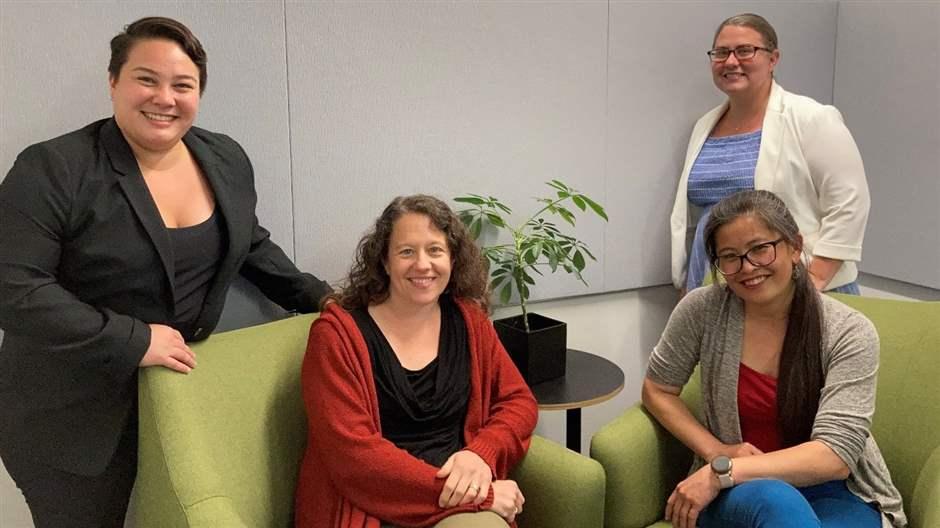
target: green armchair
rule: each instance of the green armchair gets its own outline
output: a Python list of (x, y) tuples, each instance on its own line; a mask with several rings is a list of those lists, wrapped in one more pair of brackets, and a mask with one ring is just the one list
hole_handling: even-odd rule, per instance
[[(194, 346), (199, 367), (186, 376), (159, 367), (142, 370), (139, 384), (140, 428), (138, 476), (135, 491), (136, 528), (238, 528), (291, 527), (297, 473), (306, 438), (306, 419), (300, 395), (300, 368), (313, 316), (307, 315), (219, 334)], [(598, 463), (547, 440), (535, 436), (528, 454), (514, 473), (527, 498), (525, 511), (519, 518), (520, 527), (602, 527), (604, 509), (604, 472)]]
[[(898, 301), (846, 295), (832, 295), (863, 313), (876, 325), (881, 341), (880, 364), (875, 414), (872, 427), (894, 481), (902, 496), (911, 528), (940, 528), (940, 390), (936, 387), (940, 381), (940, 303)], [(669, 523), (661, 521), (668, 496), (690, 467), (691, 453), (665, 430), (638, 404), (599, 431), (592, 439), (591, 456), (603, 466), (607, 475), (605, 527), (612, 528), (670, 527)], [(683, 391), (682, 397), (697, 414), (701, 406), (699, 381), (696, 374)]]

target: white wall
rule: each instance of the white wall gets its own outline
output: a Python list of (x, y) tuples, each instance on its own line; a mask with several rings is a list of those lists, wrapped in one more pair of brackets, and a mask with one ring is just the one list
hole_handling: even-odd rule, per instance
[(872, 197), (872, 203), (861, 270), (865, 272), (940, 290), (940, 143), (940, 2), (910, 1), (883, 2), (845, 1), (839, 4), (837, 51), (833, 102), (842, 111), (862, 153)]

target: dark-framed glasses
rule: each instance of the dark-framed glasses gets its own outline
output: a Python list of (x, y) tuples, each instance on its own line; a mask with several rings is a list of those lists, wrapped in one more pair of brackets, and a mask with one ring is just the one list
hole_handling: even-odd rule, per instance
[(783, 237), (776, 240), (755, 245), (746, 251), (743, 255), (739, 255), (731, 253), (720, 255), (713, 259), (713, 263), (719, 273), (725, 276), (736, 274), (741, 270), (745, 259), (755, 267), (765, 267), (773, 263), (776, 258), (776, 246), (785, 239)]
[(712, 62), (723, 62), (729, 58), (732, 52), (738, 60), (748, 60), (753, 58), (759, 50), (771, 52), (768, 48), (750, 45), (742, 45), (732, 49), (723, 47), (715, 48), (706, 52)]

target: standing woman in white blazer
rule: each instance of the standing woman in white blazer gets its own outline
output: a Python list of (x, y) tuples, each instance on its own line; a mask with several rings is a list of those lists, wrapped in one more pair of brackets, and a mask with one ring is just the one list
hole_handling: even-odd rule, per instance
[(725, 197), (744, 189), (768, 189), (782, 198), (794, 216), (802, 234), (809, 273), (817, 290), (859, 294), (857, 276), (870, 200), (860, 153), (837, 108), (788, 92), (775, 82), (773, 74), (780, 57), (776, 32), (766, 19), (756, 14), (740, 14), (727, 19), (718, 28), (709, 55), (714, 83), (729, 99), (700, 118), (692, 132), (671, 218), (673, 284), (683, 292), (701, 285), (709, 265), (701, 233), (711, 207)]

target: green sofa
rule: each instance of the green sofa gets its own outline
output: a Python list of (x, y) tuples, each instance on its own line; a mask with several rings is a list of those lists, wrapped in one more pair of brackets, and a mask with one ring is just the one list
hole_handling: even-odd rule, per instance
[[(940, 357), (940, 303), (899, 301), (844, 295), (832, 295), (863, 313), (875, 324), (880, 336), (881, 348), (876, 408), (872, 429), (903, 499), (911, 528), (940, 528)], [(691, 453), (660, 426), (641, 405), (637, 405), (603, 428), (593, 437), (590, 455), (604, 466), (607, 476), (607, 492), (605, 522), (607, 528), (669, 527), (669, 523), (662, 521), (666, 499), (690, 467)], [(696, 375), (683, 390), (682, 397), (696, 412), (700, 412), (700, 386)]]
[[(298, 468), (305, 445), (306, 419), (300, 395), (300, 368), (313, 316), (306, 315), (215, 335), (194, 347), (199, 366), (187, 376), (160, 368), (146, 368), (141, 374), (139, 387), (140, 425), (139, 469), (134, 499), (136, 528), (255, 528), (292, 526), (293, 500)], [(543, 438), (535, 437), (527, 456), (514, 473), (527, 498), (525, 511), (519, 518), (520, 527), (601, 528), (604, 510), (604, 472), (598, 463)]]

